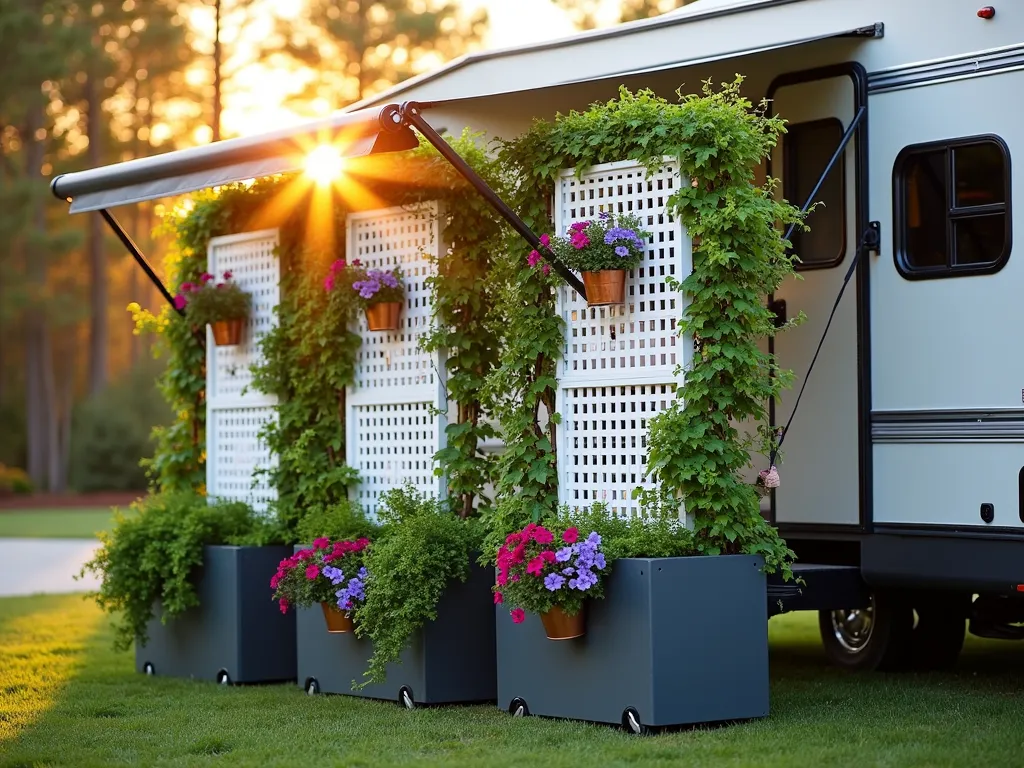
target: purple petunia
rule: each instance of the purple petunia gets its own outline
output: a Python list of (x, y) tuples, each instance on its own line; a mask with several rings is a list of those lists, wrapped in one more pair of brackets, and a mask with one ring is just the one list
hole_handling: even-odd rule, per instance
[(549, 573), (544, 580), (544, 586), (550, 591), (556, 591), (562, 587), (566, 581), (564, 577), (556, 573)]
[(573, 551), (572, 547), (565, 547), (555, 552), (556, 562), (566, 562), (571, 558)]
[(624, 240), (640, 248), (644, 247), (642, 241), (634, 230), (620, 227), (612, 227), (607, 230), (604, 240), (605, 244), (612, 245), (617, 241)]
[(614, 249), (617, 256), (625, 258), (625, 257), (629, 256), (629, 249), (625, 246), (618, 246)]

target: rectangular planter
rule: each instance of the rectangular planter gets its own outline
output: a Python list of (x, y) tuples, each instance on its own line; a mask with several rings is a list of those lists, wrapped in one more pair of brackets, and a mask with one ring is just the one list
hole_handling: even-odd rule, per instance
[(603, 599), (587, 601), (586, 634), (578, 639), (559, 641), (548, 640), (539, 615), (528, 614), (524, 623), (515, 625), (505, 604), (497, 607), (498, 706), (514, 712), (523, 703), (528, 714), (624, 725), (626, 709), (633, 708), (641, 725), (655, 727), (752, 719), (768, 716), (769, 700), (766, 583), (762, 558), (753, 555), (616, 560)]
[(225, 672), (232, 683), (288, 682), (296, 680), (295, 615), (281, 613), (268, 584), (280, 561), (291, 555), (291, 546), (242, 547), (230, 546), (207, 546), (197, 585), (199, 606), (161, 624), (159, 610), (148, 626), (149, 642), (144, 646), (136, 645), (136, 671), (165, 676), (220, 681)]
[(351, 684), (363, 682), (372, 649), (371, 640), (358, 638), (352, 633), (328, 634), (320, 605), (298, 610), (297, 615), (297, 642), (298, 682), (307, 690), (396, 701), (401, 701), (401, 692), (404, 687), (415, 704), (450, 704), (494, 701), (496, 697), (495, 629), (492, 592), (493, 572), (473, 564), (468, 581), (452, 583), (437, 605), (437, 620), (427, 623), (413, 638), (411, 644), (400, 656), (400, 662), (387, 665), (385, 682), (354, 691)]

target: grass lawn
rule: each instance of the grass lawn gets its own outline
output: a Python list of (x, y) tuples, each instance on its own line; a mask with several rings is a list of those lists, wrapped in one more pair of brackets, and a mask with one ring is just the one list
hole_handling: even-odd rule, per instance
[(72, 538), (91, 539), (97, 537), (97, 532), (109, 530), (112, 526), (113, 511), (106, 507), (105, 509), (43, 509), (23, 511), (0, 511), (0, 538)]
[(599, 767), (623, 765), (804, 766), (1019, 766), (1023, 763), (1021, 697), (1024, 686), (1024, 649), (1009, 643), (971, 641), (956, 674), (855, 676), (828, 667), (822, 656), (814, 618), (806, 614), (772, 619), (772, 714), (763, 721), (710, 730), (689, 730), (640, 739), (609, 727), (531, 718), (514, 719), (492, 707), (403, 710), (396, 705), (338, 696), (309, 697), (293, 686), (230, 688), (210, 684), (135, 675), (130, 654), (111, 652), (106, 618), (78, 596), (0, 599), (0, 766), (99, 766), (134, 764), (158, 766), (390, 766), (394, 765)]

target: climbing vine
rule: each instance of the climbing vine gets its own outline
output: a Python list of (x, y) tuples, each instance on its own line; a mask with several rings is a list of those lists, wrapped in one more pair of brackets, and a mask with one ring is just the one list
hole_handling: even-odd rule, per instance
[[(684, 95), (672, 103), (645, 89), (634, 94), (622, 87), (617, 99), (557, 118), (554, 122), (537, 121), (527, 133), (504, 146), (503, 161), (519, 170), (519, 205), (538, 232), (550, 225), (544, 209), (562, 169), (575, 168), (578, 174), (597, 164), (631, 159), (653, 172), (670, 156), (678, 158), (682, 175), (691, 181), (667, 200), (667, 211), (681, 220), (694, 240), (693, 271), (679, 286), (691, 299), (679, 326), (680, 333), (693, 335), (696, 351), (690, 367), (671, 407), (650, 421), (648, 467), (658, 478), (662, 491), (680, 498), (693, 521), (693, 542), (699, 554), (756, 553), (764, 555), (768, 568), (788, 571), (793, 554), (759, 513), (758, 490), (741, 478), (754, 448), (770, 452), (772, 437), (765, 426), (768, 402), (793, 380), (757, 342), (778, 332), (764, 299), (792, 272), (792, 260), (776, 225), (800, 221), (799, 210), (773, 198), (774, 182), (756, 186), (753, 173), (785, 130), (783, 122), (740, 96), (741, 76), (717, 90), (705, 82), (702, 94)], [(562, 338), (550, 308), (552, 278), (525, 264), (521, 247), (510, 259), (506, 278), (520, 276), (503, 297), (504, 322), (515, 329), (493, 382), (495, 388), (522, 392), (526, 402), (517, 410), (499, 407), (510, 455), (502, 463), (514, 482), (528, 481), (527, 499), (516, 500), (511, 488), (499, 488), (499, 534), (542, 512), (553, 512), (554, 442), (543, 434), (531, 402), (546, 405), (554, 386), (552, 365)], [(735, 425), (746, 421), (761, 424), (757, 434), (741, 434)], [(514, 336), (531, 337), (516, 344)]]

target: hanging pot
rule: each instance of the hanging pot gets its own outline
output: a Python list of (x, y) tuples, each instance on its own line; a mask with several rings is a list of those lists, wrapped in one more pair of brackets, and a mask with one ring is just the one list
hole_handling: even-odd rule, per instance
[(349, 615), (340, 610), (337, 606), (327, 602), (322, 602), (321, 604), (327, 628), (328, 633), (348, 633), (353, 631), (353, 620)]
[(402, 302), (382, 302), (366, 306), (365, 312), (368, 330), (373, 331), (392, 331), (399, 329), (399, 319)]
[(548, 640), (567, 640), (583, 636), (585, 632), (585, 610), (581, 609), (576, 615), (567, 616), (559, 606), (555, 606), (548, 611), (541, 614), (541, 618)]
[(217, 346), (228, 346), (237, 345), (241, 343), (242, 332), (244, 323), (244, 319), (233, 319), (229, 320), (218, 320), (211, 324), (213, 332), (214, 341)]
[(602, 270), (594, 272), (583, 272), (582, 276), (587, 295), (588, 306), (623, 304), (625, 300), (625, 288), (626, 270)]

